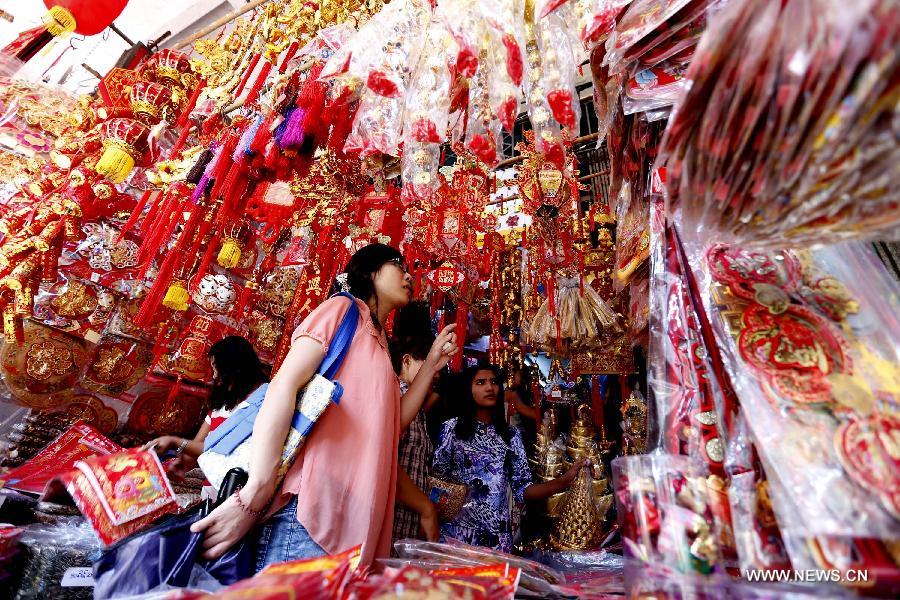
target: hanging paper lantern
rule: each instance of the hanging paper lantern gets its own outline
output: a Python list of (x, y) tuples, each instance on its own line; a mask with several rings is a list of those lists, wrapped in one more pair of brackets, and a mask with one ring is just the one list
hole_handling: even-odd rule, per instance
[(145, 81), (139, 81), (134, 84), (130, 93), (130, 106), (135, 117), (148, 125), (154, 125), (162, 118), (167, 107), (171, 102), (172, 96), (171, 91), (162, 84)]
[(565, 198), (565, 196), (560, 196), (560, 191), (564, 178), (563, 173), (549, 162), (543, 165), (536, 175), (538, 189), (540, 190), (542, 202), (540, 207), (536, 211), (537, 216), (549, 218), (553, 218), (558, 214), (561, 203)]
[(0, 53), (6, 54), (25, 62), (31, 59), (55, 37), (66, 36), (74, 32), (83, 35), (94, 35), (101, 32), (117, 18), (129, 0), (44, 0), (44, 4), (49, 10), (42, 18), (42, 25), (22, 32), (15, 40), (0, 50)]
[(135, 119), (118, 118), (105, 122), (101, 130), (104, 152), (95, 167), (96, 173), (107, 176), (113, 183), (121, 183), (128, 177), (136, 162), (142, 155), (145, 148), (149, 131), (147, 127)]

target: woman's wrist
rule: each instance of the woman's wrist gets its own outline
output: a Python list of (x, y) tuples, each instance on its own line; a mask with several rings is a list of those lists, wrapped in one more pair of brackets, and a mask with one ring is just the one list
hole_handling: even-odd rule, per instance
[[(176, 450), (175, 451), (175, 456), (180, 456), (184, 451), (184, 450), (190, 442), (190, 440), (186, 438), (180, 438), (180, 441)], [(176, 442), (178, 439), (176, 437)]]
[(257, 509), (262, 505), (269, 505), (275, 493), (275, 487), (274, 482), (268, 482), (257, 480), (251, 478), (243, 488), (241, 488), (242, 498), (252, 509)]
[(258, 519), (266, 513), (271, 505), (271, 498), (264, 503), (256, 503), (256, 497), (252, 500), (248, 497), (241, 497), (242, 488), (235, 491), (233, 495), (241, 511), (254, 518)]
[(435, 504), (429, 500), (427, 500), (420, 506), (419, 513), (420, 517), (425, 518), (433, 517), (437, 515), (437, 508)]

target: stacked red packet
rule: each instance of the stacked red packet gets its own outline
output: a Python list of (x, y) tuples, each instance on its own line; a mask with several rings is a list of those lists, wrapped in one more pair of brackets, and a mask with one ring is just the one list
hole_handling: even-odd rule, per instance
[(36, 494), (42, 493), (50, 481), (75, 468), (77, 462), (96, 455), (102, 455), (119, 452), (122, 448), (104, 436), (93, 427), (81, 421), (77, 421), (70, 428), (23, 465), (7, 473), (2, 482), (3, 486), (24, 492)]

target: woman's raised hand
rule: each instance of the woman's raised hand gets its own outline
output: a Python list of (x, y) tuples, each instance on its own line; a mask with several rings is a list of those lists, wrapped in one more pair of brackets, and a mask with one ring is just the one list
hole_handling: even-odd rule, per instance
[(433, 344), (426, 360), (427, 364), (436, 372), (444, 368), (449, 362), (451, 357), (455, 355), (459, 350), (457, 343), (457, 337), (455, 333), (456, 324), (450, 324), (445, 327), (436, 338)]

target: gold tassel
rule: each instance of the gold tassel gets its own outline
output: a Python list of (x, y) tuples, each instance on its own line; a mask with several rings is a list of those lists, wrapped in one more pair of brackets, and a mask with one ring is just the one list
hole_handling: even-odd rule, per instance
[(122, 183), (129, 175), (135, 164), (134, 158), (126, 151), (112, 144), (107, 144), (103, 154), (95, 166), (95, 170), (98, 174), (107, 176), (114, 183)]
[(60, 6), (54, 6), (49, 8), (42, 18), (42, 20), (47, 30), (51, 35), (56, 36), (67, 35), (75, 31), (77, 25), (74, 15), (68, 10)]
[(231, 237), (226, 237), (217, 256), (217, 264), (226, 269), (232, 269), (238, 265), (240, 261), (242, 253), (242, 249), (240, 243), (235, 239)]
[(16, 318), (14, 314), (13, 306), (8, 304), (3, 308), (3, 320), (4, 338), (7, 343), (15, 344), (17, 341), (17, 337)]
[(163, 306), (176, 311), (183, 312), (188, 309), (189, 294), (187, 288), (186, 282), (182, 280), (174, 280), (168, 289), (162, 302)]

